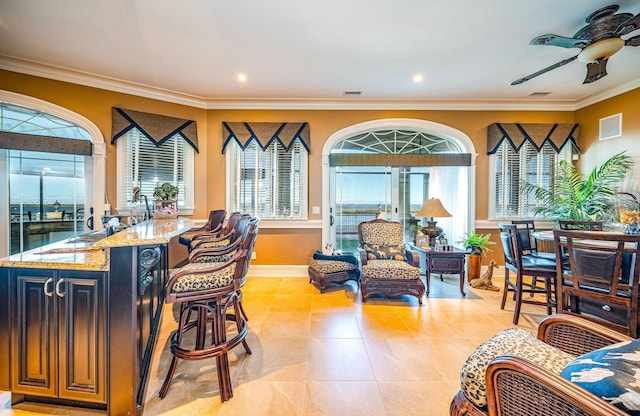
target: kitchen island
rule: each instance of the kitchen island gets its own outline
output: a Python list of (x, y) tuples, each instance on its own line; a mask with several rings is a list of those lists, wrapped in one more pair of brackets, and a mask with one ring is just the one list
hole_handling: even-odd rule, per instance
[(97, 233), (73, 238), (0, 259), (0, 390), (10, 390), (12, 404), (31, 401), (104, 409), (109, 415), (137, 415), (142, 413), (150, 363), (160, 319), (164, 293), (163, 289), (168, 269), (168, 247), (170, 240), (193, 227), (193, 221), (179, 218), (146, 221), (110, 236)]

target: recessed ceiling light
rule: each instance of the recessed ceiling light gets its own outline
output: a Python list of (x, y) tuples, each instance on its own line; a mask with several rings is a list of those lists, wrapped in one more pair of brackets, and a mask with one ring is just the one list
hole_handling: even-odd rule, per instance
[(421, 83), (424, 79), (423, 75), (421, 74), (415, 74), (413, 77), (413, 82), (416, 83)]
[(243, 73), (239, 73), (237, 76), (237, 80), (240, 82), (246, 82), (247, 80), (247, 78), (245, 74)]

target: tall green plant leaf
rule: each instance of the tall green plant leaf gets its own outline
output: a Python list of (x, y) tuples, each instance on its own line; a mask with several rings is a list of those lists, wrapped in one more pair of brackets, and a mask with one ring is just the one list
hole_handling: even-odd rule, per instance
[(522, 187), (523, 192), (533, 193), (539, 205), (533, 210), (535, 214), (544, 217), (558, 219), (565, 219), (581, 221), (597, 221), (605, 219), (617, 191), (634, 161), (622, 152), (611, 157), (600, 166), (593, 169), (585, 180), (572, 164), (562, 160), (559, 165), (559, 170), (551, 190), (547, 189), (525, 182)]

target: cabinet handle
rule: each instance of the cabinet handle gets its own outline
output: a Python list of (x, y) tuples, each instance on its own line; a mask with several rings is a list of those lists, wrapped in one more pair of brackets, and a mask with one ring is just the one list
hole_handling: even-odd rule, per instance
[(49, 284), (53, 283), (53, 278), (50, 278), (45, 281), (43, 288), (45, 295), (50, 297), (54, 294), (53, 293), (52, 291), (48, 291), (47, 288)]
[(61, 285), (64, 281), (64, 279), (61, 279), (57, 282), (56, 287), (56, 294), (60, 297), (64, 297), (65, 293), (61, 291)]

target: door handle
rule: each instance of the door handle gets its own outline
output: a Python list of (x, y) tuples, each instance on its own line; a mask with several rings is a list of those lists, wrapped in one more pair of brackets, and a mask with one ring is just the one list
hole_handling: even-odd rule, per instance
[(44, 294), (49, 297), (50, 297), (53, 295), (53, 291), (47, 290), (48, 285), (53, 283), (53, 278), (50, 278), (46, 280), (43, 287)]
[(332, 215), (330, 215), (330, 226), (333, 226), (334, 224), (334, 216)]
[(86, 223), (88, 228), (91, 230), (95, 229), (94, 228), (94, 216), (93, 218), (94, 208), (92, 207), (90, 207), (89, 212), (90, 212), (90, 216), (88, 218)]
[(61, 291), (61, 285), (64, 281), (64, 279), (59, 279), (56, 285), (56, 289), (55, 289), (57, 296), (62, 297), (64, 297), (65, 293)]

